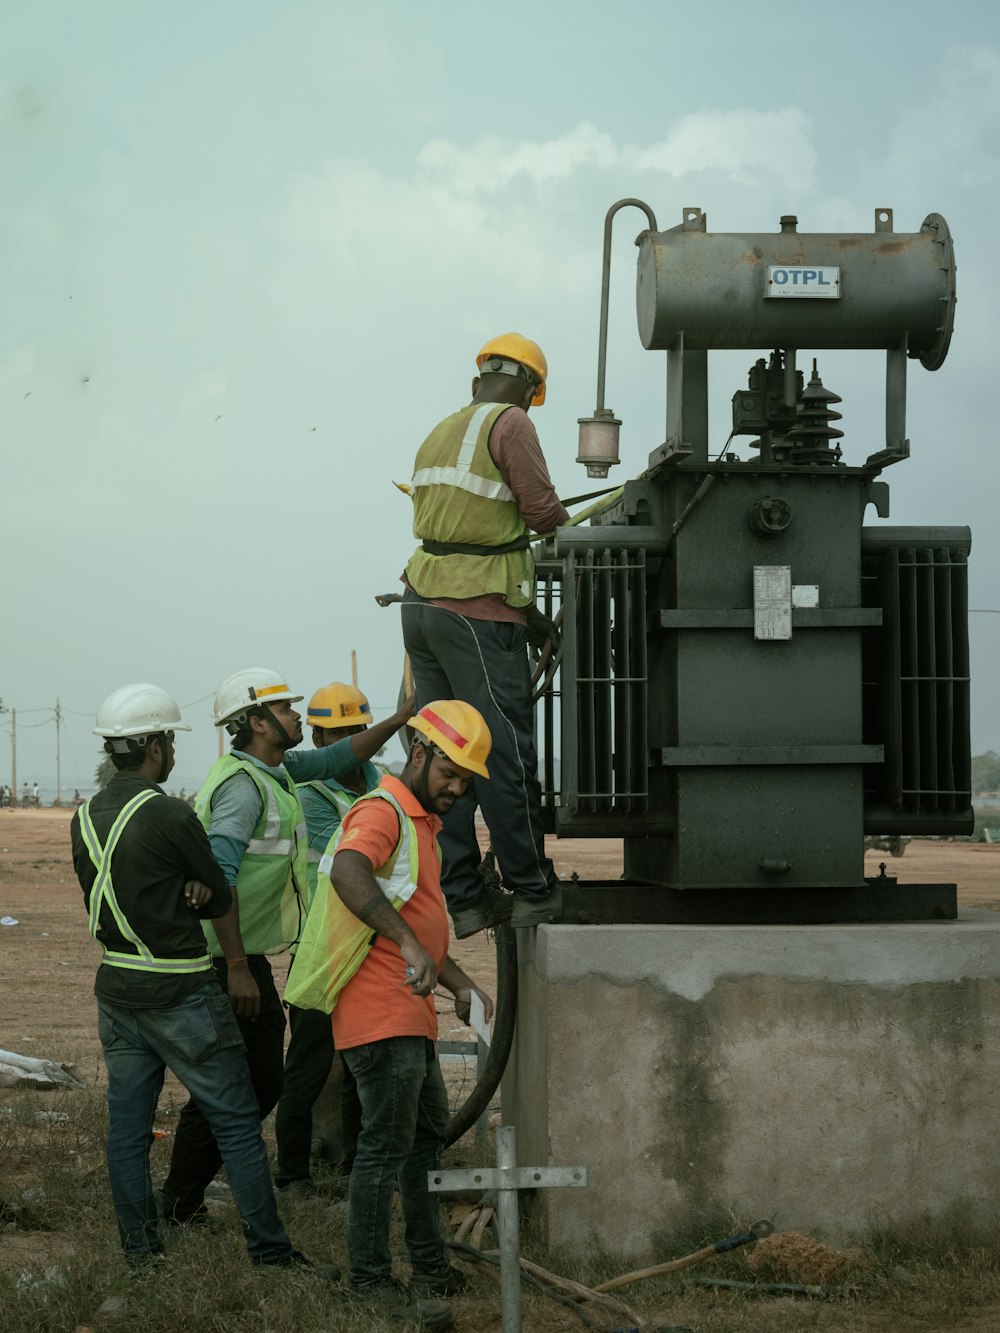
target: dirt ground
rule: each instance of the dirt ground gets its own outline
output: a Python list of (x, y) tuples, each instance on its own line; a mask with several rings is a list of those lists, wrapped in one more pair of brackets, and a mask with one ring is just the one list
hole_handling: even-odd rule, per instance
[[(88, 934), (82, 900), (69, 855), (69, 810), (44, 809), (0, 812), (0, 917), (15, 918), (17, 925), (0, 926), (0, 1047), (22, 1054), (75, 1062), (79, 1075), (94, 1087), (104, 1081), (92, 988), (100, 950)], [(914, 840), (899, 859), (874, 850), (866, 855), (866, 872), (874, 876), (883, 861), (887, 872), (905, 882), (957, 882), (960, 905), (1000, 909), (1000, 845)], [(981, 1333), (1000, 1327), (1000, 1309), (970, 1311), (945, 1324), (887, 1316), (884, 1323), (873, 1306), (862, 1319), (840, 1323), (840, 1317), (802, 1323), (776, 1316), (775, 1328), (860, 1329), (968, 1329)], [(622, 872), (621, 842), (609, 840), (552, 841), (550, 849), (561, 877), (576, 872), (584, 879), (614, 879)], [(493, 943), (482, 934), (469, 941), (453, 943), (453, 953), (466, 971), (491, 992), (496, 978)], [(25, 1264), (27, 1238), (0, 1233), (0, 1274), (15, 1272)], [(449, 1001), (439, 1000), (442, 1038), (469, 1037), (470, 1033), (456, 1021)], [(464, 1330), (500, 1328), (495, 1304), (459, 1326)], [(560, 1329), (580, 1326), (570, 1314), (557, 1312), (531, 1323), (531, 1328)], [(768, 1323), (733, 1321), (730, 1328), (770, 1328)], [(182, 1089), (168, 1080), (165, 1097), (183, 1098)], [(282, 979), (286, 964), (276, 959), (276, 971)], [(0, 1101), (12, 1095), (0, 1091)]]
[[(0, 1046), (24, 1054), (63, 1059), (66, 1047), (78, 1049), (81, 1041), (92, 1041), (95, 1065), (100, 1063), (91, 986), (101, 950), (88, 934), (80, 890), (71, 865), (68, 831), (71, 811), (44, 808), (24, 811), (0, 810), (0, 917), (11, 916), (20, 923), (15, 927), (0, 927)], [(880, 862), (903, 883), (957, 883), (960, 905), (1000, 908), (1000, 845), (914, 840), (900, 858), (876, 851), (866, 853), (866, 874), (878, 875)], [(549, 849), (561, 878), (576, 872), (584, 879), (616, 879), (622, 872), (622, 844), (616, 840), (551, 840)], [(453, 941), (453, 956), (478, 983), (491, 991), (495, 980), (495, 958), (492, 943), (483, 934), (466, 941)], [(467, 1035), (444, 1000), (439, 1003), (443, 1038)], [(275, 959), (275, 973), (282, 977), (288, 960)]]

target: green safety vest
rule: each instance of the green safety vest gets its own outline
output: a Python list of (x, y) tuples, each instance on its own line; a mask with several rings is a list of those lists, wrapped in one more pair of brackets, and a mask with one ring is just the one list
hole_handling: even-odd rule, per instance
[(91, 801), (87, 801), (79, 810), (79, 824), (82, 837), (97, 874), (90, 896), (89, 931), (97, 940), (102, 906), (109, 909), (119, 932), (134, 948), (133, 952), (115, 951), (102, 944), (104, 951), (103, 961), (106, 965), (131, 970), (168, 974), (210, 971), (212, 964), (208, 953), (186, 958), (169, 958), (157, 956), (131, 927), (117, 900), (111, 875), (111, 862), (114, 851), (128, 822), (143, 804), (162, 793), (146, 789), (133, 797), (118, 814), (102, 847), (89, 813)]
[[(227, 754), (212, 766), (196, 801), (196, 813), (207, 831), (211, 824), (211, 797), (220, 785), (241, 770), (256, 784), (262, 803), (262, 810), (237, 874), (240, 932), (247, 955), (278, 953), (288, 948), (298, 937), (305, 906), (308, 878), (308, 847), (303, 810), (293, 781), (290, 791), (251, 762)], [(213, 958), (224, 956), (213, 929), (205, 925), (206, 938)]]
[[(315, 780), (301, 785), (311, 787), (337, 810), (341, 821), (343, 817), (360, 796), (340, 789), (334, 790), (321, 780)], [(316, 892), (318, 867), (323, 854), (310, 844), (308, 852), (308, 899), (307, 908), (311, 905)]]
[[(493, 425), (510, 404), (472, 404), (439, 423), (418, 450), (413, 477), (414, 536), (441, 543), (493, 547), (513, 542), (529, 533), (512, 494), (489, 453), (488, 440)], [(419, 547), (406, 566), (406, 578), (420, 597), (461, 599), (500, 593), (512, 607), (525, 607), (534, 601), (535, 561), (529, 548), (492, 555), (457, 553), (433, 556)]]
[[(284, 992), (285, 1001), (300, 1008), (332, 1013), (342, 989), (359, 969), (375, 940), (375, 933), (348, 910), (332, 885), (330, 873), (343, 831), (342, 825), (333, 837), (319, 864), (316, 896), (308, 916)], [(414, 824), (391, 793), (380, 787), (357, 798), (354, 804), (374, 799), (385, 799), (395, 808), (400, 822), (400, 834), (393, 852), (386, 864), (373, 872), (387, 899), (397, 911), (411, 898), (417, 887), (419, 864), (419, 850)]]

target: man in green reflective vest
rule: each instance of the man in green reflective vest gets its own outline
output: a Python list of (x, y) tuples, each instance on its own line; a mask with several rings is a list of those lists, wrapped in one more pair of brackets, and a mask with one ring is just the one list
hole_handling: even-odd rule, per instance
[[(310, 1175), (314, 1104), (326, 1088), (323, 1110), (340, 1122), (332, 1136), (341, 1162), (341, 1176), (349, 1175), (361, 1115), (353, 1079), (345, 1069), (342, 1094), (335, 1078), (327, 1085), (335, 1054), (331, 1019), (326, 1013), (287, 1005), (291, 1034), (285, 1058), (283, 1086), (275, 1117), (277, 1156), (276, 1184), (284, 1197), (305, 1197), (318, 1190)], [(309, 904), (315, 894), (317, 867), (344, 816), (358, 798), (378, 786), (383, 772), (368, 760), (338, 778), (316, 779), (298, 785), (306, 824), (309, 847)], [(366, 730), (372, 721), (370, 702), (357, 686), (336, 681), (316, 691), (308, 703), (306, 722), (311, 729), (314, 748), (321, 749)]]
[[(231, 910), (231, 891), (200, 824), (188, 804), (165, 795), (161, 786), (174, 765), (174, 732), (188, 729), (174, 700), (157, 686), (136, 683), (115, 691), (99, 707), (95, 728), (116, 770), (109, 784), (75, 813), (70, 827), (74, 864), (87, 904), (91, 931), (105, 951), (95, 982), (101, 1038), (108, 1075), (109, 1122), (107, 1160), (113, 1200), (126, 1262), (140, 1271), (164, 1253), (149, 1167), (151, 1130), (166, 1067), (170, 1069), (197, 1099), (221, 1152), (254, 1264), (285, 1267), (309, 1262), (293, 1249), (277, 1213), (257, 1106), (237, 1022), (212, 965), (199, 919), (219, 919)], [(332, 1264), (320, 1270), (325, 1277), (339, 1276)]]
[[(485, 719), (493, 739), (489, 783), (477, 778), (445, 818), (440, 840), (443, 857), (442, 884), (458, 939), (510, 918), (515, 929), (550, 922), (559, 911), (560, 892), (552, 861), (545, 855), (527, 650), (529, 620), (538, 617), (534, 603), (534, 563), (528, 532), (550, 532), (569, 517), (553, 488), (528, 408), (545, 402), (547, 363), (539, 345), (517, 334), (505, 334), (488, 342), (479, 353), (471, 403), (437, 424), (418, 451), (413, 478), (414, 535), (422, 542), (406, 566), (402, 618), (404, 643), (411, 662), (419, 705), (439, 697), (456, 697), (474, 706)], [(477, 803), (482, 808), (508, 895), (484, 887), (474, 821)]]
[[(217, 975), (227, 991), (242, 1034), (261, 1120), (274, 1108), (281, 1094), (285, 1019), (267, 957), (287, 950), (297, 940), (308, 899), (308, 842), (297, 782), (342, 777), (370, 759), (412, 714), (405, 707), (385, 722), (318, 750), (298, 752), (295, 748), (302, 741), (301, 716), (291, 706), (303, 697), (294, 695), (280, 674), (256, 666), (234, 673), (221, 684), (213, 701), (216, 726), (225, 726), (232, 738), (232, 750), (212, 767), (197, 798), (196, 811), (234, 895), (231, 910), (206, 929), (206, 941)], [(194, 1097), (181, 1112), (168, 1175), (160, 1195), (161, 1214), (171, 1223), (197, 1222), (204, 1214), (204, 1190), (222, 1165), (218, 1144)]]

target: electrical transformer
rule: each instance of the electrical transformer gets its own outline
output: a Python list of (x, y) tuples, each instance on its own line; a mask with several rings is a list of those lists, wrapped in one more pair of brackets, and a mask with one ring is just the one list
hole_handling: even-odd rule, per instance
[[(642, 201), (622, 200), (606, 217), (597, 408), (580, 422), (579, 461), (600, 478), (617, 462), (619, 421), (603, 402), (611, 221), (625, 204), (643, 208), (649, 225), (638, 237), (637, 323), (643, 347), (666, 354), (666, 433), (644, 470), (589, 527), (562, 527), (538, 555), (541, 609), (561, 613), (563, 646), (559, 672), (541, 699), (544, 804), (549, 828), (560, 836), (624, 838), (624, 876), (615, 882), (566, 885), (565, 921), (821, 921), (950, 917), (956, 912), (954, 885), (900, 885), (885, 873), (865, 878), (865, 834), (955, 836), (972, 831), (967, 578), (970, 532), (962, 527), (890, 527), (885, 469), (907, 458), (906, 373), (909, 360), (935, 371), (948, 355), (956, 300), (954, 249), (946, 220), (932, 213), (915, 233), (895, 233), (891, 209), (877, 208), (871, 234), (809, 234), (787, 215), (775, 234), (711, 234), (701, 209), (683, 209), (681, 225), (662, 232)], [(823, 381), (822, 351), (829, 349), (881, 350), (886, 360), (885, 446), (857, 466), (844, 462), (838, 395)], [(744, 382), (733, 385), (731, 430), (724, 444), (709, 445), (708, 353), (722, 348), (750, 352)]]

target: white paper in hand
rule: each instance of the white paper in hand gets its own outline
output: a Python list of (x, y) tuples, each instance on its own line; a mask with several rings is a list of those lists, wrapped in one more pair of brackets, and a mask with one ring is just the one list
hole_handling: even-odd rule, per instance
[(470, 1017), (470, 1024), (482, 1040), (489, 1046), (491, 1038), (490, 1025), (486, 1020), (483, 1002), (477, 993), (473, 991), (471, 996)]

